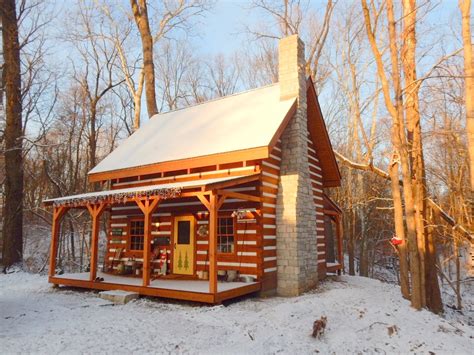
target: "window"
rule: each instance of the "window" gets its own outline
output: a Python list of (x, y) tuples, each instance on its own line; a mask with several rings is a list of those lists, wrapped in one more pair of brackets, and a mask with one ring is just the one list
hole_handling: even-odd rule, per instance
[(140, 221), (131, 221), (130, 230), (130, 237), (131, 242), (130, 249), (133, 250), (143, 250), (144, 248), (144, 221), (142, 220)]
[(232, 217), (223, 217), (218, 219), (218, 242), (217, 249), (218, 247), (218, 252), (223, 253), (234, 253), (234, 221)]
[(189, 245), (190, 243), (190, 235), (191, 237), (190, 231), (191, 227), (191, 223), (188, 219), (188, 221), (178, 221), (178, 237), (177, 244), (184, 245)]

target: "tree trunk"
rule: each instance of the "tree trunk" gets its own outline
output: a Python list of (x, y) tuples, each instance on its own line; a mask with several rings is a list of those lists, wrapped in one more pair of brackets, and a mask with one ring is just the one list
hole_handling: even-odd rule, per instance
[(470, 171), (470, 182), (471, 192), (474, 192), (474, 69), (472, 49), (470, 21), (471, 13), (471, 0), (460, 0), (459, 5), (462, 16), (462, 31), (464, 55), (465, 87), (466, 124), (467, 130)]
[(3, 0), (0, 9), (2, 26), (4, 65), (4, 80), (6, 95), (6, 122), (4, 135), (5, 149), (5, 190), (3, 240), (3, 263), (6, 268), (22, 260), (23, 238), (22, 220), (23, 216), (23, 169), (22, 146), (22, 118), (21, 85), (20, 50), (19, 46), (17, 17), (14, 0)]
[(146, 71), (142, 70), (139, 75), (138, 87), (137, 90), (133, 92), (134, 108), (134, 116), (133, 127), (134, 131), (138, 130), (140, 128), (141, 108), (141, 103), (145, 72)]
[(407, 245), (405, 235), (402, 200), (399, 182), (399, 173), (398, 162), (395, 160), (391, 162), (389, 169), (391, 181), (391, 187), (394, 209), (394, 218), (395, 232), (397, 237), (403, 241), (397, 248), (399, 256), (400, 274), (400, 285), (403, 298), (410, 299), (409, 272), (409, 268), (407, 256)]
[(71, 253), (74, 264), (75, 264), (75, 231), (74, 226), (71, 220), (72, 219), (69, 219), (70, 235)]
[(368, 250), (366, 237), (361, 235), (361, 239), (359, 245), (359, 275), (361, 276), (368, 277), (369, 273), (369, 269)]
[(135, 0), (131, 0), (131, 5), (135, 21), (139, 30), (142, 43), (143, 58), (145, 79), (145, 91), (148, 116), (151, 117), (158, 113), (156, 101), (155, 84), (155, 78), (153, 54), (153, 38), (151, 34), (148, 17), (146, 0)]
[(456, 296), (457, 310), (462, 310), (462, 306), (461, 287), (461, 270), (460, 259), (459, 250), (460, 246), (457, 238), (454, 236), (455, 237), (454, 244), (454, 252), (456, 271)]
[[(402, 168), (403, 192), (405, 203), (406, 226), (407, 226), (406, 238), (409, 261), (409, 267), (411, 278), (411, 292), (410, 297), (412, 306), (417, 309), (423, 307), (420, 263), (418, 251), (414, 205), (411, 184), (411, 175), (409, 161), (409, 153), (406, 146), (405, 127), (403, 119), (403, 111), (404, 105), (402, 97), (401, 82), (401, 75), (399, 69), (398, 51), (395, 18), (393, 4), (392, 0), (387, 1), (387, 14), (389, 22), (389, 32), (393, 82), (394, 82), (396, 109), (393, 116), (394, 124), (393, 122), (392, 142), (399, 157), (395, 161), (399, 160)], [(401, 266), (405, 262), (401, 260)], [(392, 192), (394, 191), (392, 186)]]
[(417, 241), (415, 213), (415, 204), (413, 198), (409, 153), (406, 143), (407, 140), (403, 118), (403, 108), (401, 104), (400, 78), (397, 41), (392, 0), (387, 0), (387, 13), (389, 21), (389, 33), (390, 53), (392, 69), (392, 77), (395, 93), (396, 103), (394, 104), (391, 99), (389, 83), (385, 71), (381, 53), (377, 45), (375, 35), (373, 31), (370, 16), (370, 12), (366, 0), (361, 0), (365, 24), (369, 40), (377, 67), (377, 73), (381, 81), (384, 99), (387, 108), (393, 121), (392, 126), (393, 131), (392, 142), (395, 152), (398, 154), (402, 170), (403, 189), (403, 193), (405, 204), (405, 213), (406, 219), (408, 251), (410, 263), (410, 271), (412, 283), (411, 304), (415, 309), (421, 309), (423, 304), (421, 290), (421, 282), (420, 265)]
[(95, 167), (96, 165), (97, 143), (97, 129), (96, 125), (97, 111), (97, 103), (92, 99), (90, 110), (90, 121), (89, 144), (89, 170)]
[(419, 87), (417, 80), (415, 52), (416, 48), (416, 5), (415, 0), (403, 0), (403, 7), (404, 29), (402, 34), (403, 44), (401, 60), (405, 78), (405, 114), (407, 130), (407, 140), (411, 163), (411, 173), (415, 214), (416, 234), (420, 264), (420, 279), (422, 308), (426, 306), (435, 313), (442, 311), (442, 305), (436, 268), (436, 251), (433, 234), (426, 236), (426, 182), (421, 129), (421, 122), (419, 110)]
[(355, 213), (353, 209), (351, 209), (351, 221), (350, 226), (349, 233), (347, 233), (348, 237), (348, 251), (349, 271), (349, 275), (354, 276), (355, 274), (355, 238), (356, 230), (355, 225), (356, 227), (355, 218)]
[[(465, 89), (466, 124), (468, 143), (468, 149), (470, 173), (470, 180), (469, 217), (472, 231), (474, 224), (474, 67), (472, 49), (470, 19), (471, 21), (471, 0), (459, 0), (459, 5), (462, 16), (462, 31), (464, 55)], [(471, 255), (474, 254), (474, 242), (470, 242), (470, 251)], [(474, 263), (471, 259), (470, 264), (471, 272), (474, 273)]]

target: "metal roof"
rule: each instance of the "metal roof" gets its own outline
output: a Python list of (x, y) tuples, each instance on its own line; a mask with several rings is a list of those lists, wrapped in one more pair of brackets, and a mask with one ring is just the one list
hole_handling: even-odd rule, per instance
[(206, 102), (187, 108), (155, 115), (138, 130), (124, 141), (95, 167), (88, 174), (94, 174), (149, 165), (159, 163), (205, 156), (268, 146), (297, 98), (280, 101), (280, 91), (279, 84), (272, 85)]

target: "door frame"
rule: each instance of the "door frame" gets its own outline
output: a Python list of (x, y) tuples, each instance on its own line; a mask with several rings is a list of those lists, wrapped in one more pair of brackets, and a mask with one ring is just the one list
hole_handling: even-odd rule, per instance
[[(196, 240), (195, 231), (196, 221), (194, 215), (190, 214), (186, 214), (184, 215), (177, 215), (173, 216), (172, 243), (172, 260), (171, 262), (172, 266), (171, 273), (177, 275), (190, 276), (194, 276), (196, 271)], [(190, 221), (190, 244), (189, 244), (192, 249), (192, 270), (190, 274), (181, 274), (175, 272), (175, 267), (179, 261), (174, 258), (177, 258), (176, 248), (177, 244), (178, 221)]]

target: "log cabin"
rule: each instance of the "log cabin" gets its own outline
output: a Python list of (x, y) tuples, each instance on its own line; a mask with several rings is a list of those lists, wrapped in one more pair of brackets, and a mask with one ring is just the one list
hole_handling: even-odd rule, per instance
[[(89, 172), (88, 182), (108, 186), (107, 190), (49, 199), (43, 202), (54, 208), (49, 271), (49, 283), (101, 290), (122, 290), (138, 292), (143, 295), (194, 301), (214, 304), (247, 294), (295, 296), (312, 288), (329, 273), (338, 273), (343, 269), (341, 209), (327, 196), (328, 189), (340, 186), (341, 177), (321, 111), (313, 81), (305, 72), (304, 43), (295, 35), (279, 40), (279, 82), (274, 84), (154, 116), (122, 143)], [(61, 218), (71, 208), (88, 208), (92, 222), (90, 257), (90, 269), (84, 273), (56, 275), (57, 249)], [(106, 219), (106, 251), (99, 271), (98, 244), (101, 215)]]

